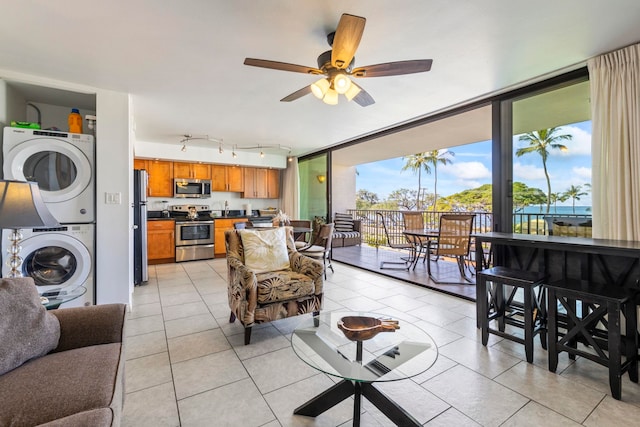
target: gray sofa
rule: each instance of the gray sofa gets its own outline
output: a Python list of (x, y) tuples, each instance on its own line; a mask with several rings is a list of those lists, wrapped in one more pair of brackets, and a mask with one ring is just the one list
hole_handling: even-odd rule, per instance
[(61, 309), (50, 311), (60, 322), (60, 336), (57, 347), (44, 356), (32, 359), (0, 376), (0, 426), (30, 426), (41, 425), (49, 427), (119, 426), (124, 396), (124, 362), (123, 331), (125, 320), (125, 304), (111, 304), (77, 308)]

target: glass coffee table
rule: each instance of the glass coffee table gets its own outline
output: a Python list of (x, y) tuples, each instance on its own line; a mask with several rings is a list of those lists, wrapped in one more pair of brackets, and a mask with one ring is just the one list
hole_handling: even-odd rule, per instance
[(397, 425), (410, 426), (422, 425), (388, 397), (374, 387), (374, 383), (403, 380), (419, 374), (430, 368), (436, 361), (438, 354), (437, 346), (431, 337), (423, 330), (407, 322), (399, 320), (399, 329), (392, 332), (381, 332), (368, 340), (354, 341), (348, 340), (337, 325), (342, 318), (348, 316), (360, 316), (388, 319), (391, 318), (379, 313), (341, 312), (322, 312), (319, 316), (306, 318), (292, 333), (292, 347), (297, 356), (314, 369), (342, 379), (332, 387), (295, 409), (293, 414), (315, 417), (349, 397), (354, 395), (353, 425), (359, 427), (362, 395)]
[(46, 292), (41, 295), (42, 303), (44, 307), (48, 310), (56, 309), (60, 307), (61, 304), (71, 301), (78, 298), (82, 296), (86, 293), (87, 289), (83, 286), (79, 286), (74, 289), (70, 291), (63, 290), (51, 292)]

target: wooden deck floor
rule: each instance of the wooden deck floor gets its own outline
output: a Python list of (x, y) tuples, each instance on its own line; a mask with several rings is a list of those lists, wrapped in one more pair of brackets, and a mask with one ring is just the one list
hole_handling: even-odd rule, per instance
[[(397, 260), (406, 254), (382, 248), (378, 249), (364, 245), (339, 248), (333, 248), (333, 261), (342, 263), (415, 284), (456, 296), (472, 301), (476, 300), (475, 276), (470, 278), (475, 282), (466, 284), (438, 284), (431, 281), (427, 273), (426, 265), (420, 259), (415, 269), (410, 271), (400, 270), (380, 269), (380, 262)], [(439, 280), (448, 281), (460, 281), (461, 278), (456, 263), (449, 261), (441, 260), (431, 263), (432, 272)], [(394, 267), (387, 264), (386, 267)]]

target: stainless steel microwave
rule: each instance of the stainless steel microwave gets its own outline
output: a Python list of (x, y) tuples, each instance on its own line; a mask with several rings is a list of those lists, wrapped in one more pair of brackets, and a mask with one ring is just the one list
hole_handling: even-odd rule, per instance
[(193, 179), (174, 178), (174, 198), (209, 198), (211, 195), (211, 180)]

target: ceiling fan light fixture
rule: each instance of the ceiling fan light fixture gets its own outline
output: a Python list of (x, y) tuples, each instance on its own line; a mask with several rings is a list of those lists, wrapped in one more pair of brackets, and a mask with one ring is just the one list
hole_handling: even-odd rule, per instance
[(314, 96), (315, 96), (319, 99), (323, 99), (323, 98), (329, 89), (330, 87), (330, 83), (328, 79), (324, 78), (323, 78), (310, 85), (311, 89), (311, 90)]
[(349, 88), (344, 94), (348, 101), (352, 101), (354, 97), (358, 95), (361, 91), (360, 87), (354, 84), (351, 84)]
[(351, 81), (347, 75), (343, 73), (337, 73), (333, 79), (333, 87), (335, 91), (339, 94), (345, 94), (349, 90), (352, 85)]
[(337, 105), (338, 103), (338, 93), (333, 89), (329, 89), (326, 93), (322, 99), (326, 104), (331, 105)]

